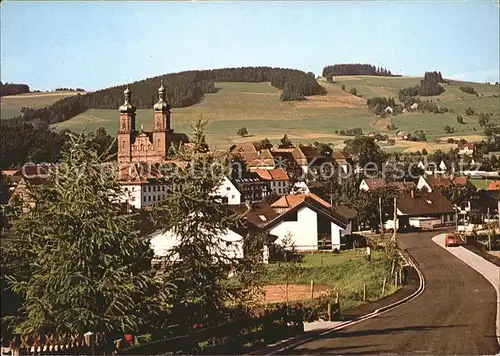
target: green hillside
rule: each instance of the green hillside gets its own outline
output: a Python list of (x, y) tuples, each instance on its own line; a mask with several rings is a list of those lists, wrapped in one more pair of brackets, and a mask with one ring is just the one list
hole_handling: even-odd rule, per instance
[[(472, 141), (481, 139), (482, 129), (479, 125), (477, 115), (466, 117), (465, 124), (459, 124), (456, 120), (457, 113), (464, 115), (465, 109), (471, 107), (478, 113), (491, 113), (496, 118), (500, 117), (499, 98), (499, 87), (486, 84), (453, 81), (449, 84), (444, 84), (445, 92), (438, 96), (422, 98), (439, 102), (439, 105), (453, 109), (455, 113), (438, 114), (426, 113), (407, 113), (383, 119), (379, 118), (367, 110), (366, 99), (378, 96), (388, 96), (397, 98), (399, 89), (418, 84), (421, 78), (412, 77), (346, 76), (335, 77), (336, 84), (329, 84), (323, 79), (317, 80), (328, 90), (326, 95), (308, 97), (307, 101), (285, 102), (279, 101), (280, 91), (267, 83), (216, 83), (217, 92), (205, 95), (204, 99), (198, 104), (188, 107), (172, 109), (172, 125), (177, 132), (190, 132), (189, 124), (198, 112), (211, 121), (207, 128), (207, 135), (210, 145), (222, 148), (234, 143), (259, 140), (266, 137), (276, 142), (286, 133), (296, 142), (325, 141), (340, 145), (348, 137), (336, 135), (335, 131), (359, 126), (365, 132), (374, 131), (394, 135), (394, 131), (387, 131), (387, 125), (393, 123), (401, 130), (412, 132), (416, 130), (425, 130), (429, 142), (416, 143), (412, 142), (397, 142), (395, 146), (387, 146), (390, 150), (446, 149), (453, 145), (437, 143), (439, 139), (444, 140), (448, 137), (464, 137)], [(118, 129), (118, 111), (109, 109), (92, 109), (72, 119), (52, 126), (56, 129), (93, 130), (102, 126), (112, 133)], [(149, 109), (137, 110), (137, 126), (149, 129), (152, 122), (153, 112)], [(462, 85), (468, 85), (475, 88), (480, 96), (464, 93), (458, 88)], [(247, 127), (250, 136), (243, 138), (237, 137), (236, 132), (240, 127)], [(455, 133), (446, 135), (443, 131), (444, 124), (455, 128)], [(359, 98), (347, 93), (352, 88), (356, 88)], [(346, 86), (346, 92), (341, 89), (342, 85)]]
[(77, 94), (77, 92), (71, 91), (59, 91), (55, 92), (38, 92), (23, 94), (7, 96), (2, 97), (0, 103), (0, 107), (1, 119), (7, 119), (21, 115), (20, 111), (21, 107), (39, 108), (50, 105), (63, 98)]

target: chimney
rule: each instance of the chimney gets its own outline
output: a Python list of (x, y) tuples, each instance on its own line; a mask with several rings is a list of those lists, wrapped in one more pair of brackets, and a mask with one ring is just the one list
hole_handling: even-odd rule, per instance
[(411, 198), (414, 199), (415, 197), (415, 193), (413, 188), (411, 191)]

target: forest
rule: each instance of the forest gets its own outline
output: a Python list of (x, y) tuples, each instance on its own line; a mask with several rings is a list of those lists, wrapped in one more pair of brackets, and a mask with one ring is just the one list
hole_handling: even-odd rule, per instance
[(409, 97), (420, 95), (421, 96), (433, 96), (438, 95), (444, 92), (444, 88), (439, 84), (444, 82), (441, 72), (425, 72), (424, 79), (421, 80), (420, 84), (411, 87), (400, 89), (399, 94), (399, 100), (405, 103), (409, 101)]
[(377, 67), (373, 65), (367, 64), (361, 64), (357, 63), (355, 64), (338, 64), (327, 66), (323, 68), (322, 76), (328, 79), (334, 76), (357, 75), (362, 75), (385, 76), (401, 76), (399, 75), (393, 75), (390, 70), (383, 67)]
[(13, 95), (20, 94), (28, 93), (31, 91), (30, 90), (29, 86), (25, 84), (7, 83), (3, 84), (0, 80), (0, 97), (3, 96)]

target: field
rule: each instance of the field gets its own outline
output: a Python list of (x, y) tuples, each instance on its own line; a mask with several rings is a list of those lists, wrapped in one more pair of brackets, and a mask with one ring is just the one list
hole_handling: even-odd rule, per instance
[(71, 92), (60, 91), (56, 92), (30, 93), (2, 97), (0, 107), (1, 119), (8, 119), (16, 116), (21, 115), (20, 109), (23, 107), (38, 108), (53, 104), (55, 102), (68, 96), (74, 95), (78, 94), (75, 92)]
[[(267, 273), (265, 278), (266, 286), (265, 290), (268, 294), (268, 301), (284, 301), (286, 297), (286, 289), (284, 285), (287, 278), (289, 283), (294, 285), (288, 290), (288, 300), (305, 300), (310, 299), (310, 283), (314, 280), (314, 296), (321, 298), (338, 291), (342, 301), (341, 306), (343, 310), (362, 304), (362, 296), (363, 284), (366, 284), (367, 301), (380, 299), (384, 277), (390, 278), (391, 262), (387, 260), (381, 252), (376, 251), (372, 252), (372, 262), (367, 261), (363, 250), (349, 250), (336, 254), (329, 252), (321, 253), (305, 254), (302, 263), (298, 264), (293, 267), (283, 267), (278, 264), (271, 264), (267, 266)], [(395, 292), (394, 284), (388, 283), (386, 287), (386, 295)]]
[[(481, 140), (482, 129), (479, 125), (477, 114), (467, 117), (464, 112), (466, 108), (471, 107), (478, 113), (491, 113), (496, 120), (500, 118), (499, 99), (492, 96), (500, 94), (499, 87), (478, 83), (453, 82), (445, 85), (446, 91), (437, 97), (428, 97), (424, 99), (433, 100), (446, 107), (454, 109), (455, 113), (435, 114), (407, 113), (383, 119), (377, 117), (367, 110), (366, 99), (376, 96), (388, 96), (397, 98), (399, 89), (417, 84), (421, 78), (409, 77), (335, 76), (336, 84), (331, 84), (322, 79), (317, 80), (328, 90), (326, 95), (308, 97), (306, 101), (290, 102), (279, 101), (280, 91), (267, 83), (216, 83), (217, 93), (209, 94), (198, 104), (189, 107), (172, 109), (172, 125), (175, 131), (191, 133), (190, 124), (200, 112), (210, 122), (206, 128), (208, 143), (215, 148), (225, 148), (236, 143), (261, 140), (266, 137), (276, 144), (285, 133), (296, 143), (307, 143), (317, 141), (330, 142), (339, 147), (348, 137), (337, 135), (335, 131), (359, 126), (365, 132), (375, 131), (394, 136), (396, 131), (387, 131), (387, 125), (395, 124), (398, 130), (408, 131), (423, 130), (426, 134), (428, 141), (421, 143), (413, 143), (397, 141), (394, 146), (380, 145), (391, 151), (415, 151), (425, 148), (429, 151), (440, 149), (446, 150), (454, 145), (447, 144), (445, 138), (451, 136), (458, 138), (465, 137), (476, 140)], [(67, 128), (76, 131), (86, 130), (93, 131), (101, 126), (114, 133), (118, 128), (118, 111), (114, 109), (92, 109), (67, 121), (53, 125), (56, 130)], [(55, 101), (54, 93), (39, 96), (38, 101), (28, 95), (6, 97), (2, 102), (2, 111), (17, 110), (22, 106), (42, 105), (51, 100)], [(146, 130), (151, 127), (153, 115), (152, 109), (143, 109), (137, 111), (137, 129), (143, 125)], [(462, 85), (472, 85), (479, 93), (479, 97), (463, 92), (458, 88)], [(249, 133), (247, 137), (239, 137), (236, 133), (240, 127), (246, 127)], [(452, 134), (446, 134), (443, 130), (444, 125), (452, 126), (456, 131)], [(359, 93), (357, 97), (341, 89), (343, 84), (347, 91), (355, 87)], [(457, 112), (465, 116), (465, 124), (459, 124), (456, 120)]]

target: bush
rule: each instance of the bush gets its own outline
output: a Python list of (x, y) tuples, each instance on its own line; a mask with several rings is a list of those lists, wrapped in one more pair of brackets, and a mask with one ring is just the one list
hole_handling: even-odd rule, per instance
[(456, 130), (452, 127), (448, 125), (446, 125), (443, 127), (443, 131), (448, 134), (454, 133), (455, 131)]
[(457, 114), (457, 122), (461, 124), (464, 124), (464, 118), (463, 116), (459, 114), (458, 116)]
[(473, 94), (477, 94), (476, 90), (473, 87), (469, 86), (460, 86), (460, 90), (466, 93)]
[(357, 96), (357, 89), (356, 88), (352, 88), (351, 90), (350, 88), (350, 93), (353, 95)]
[(469, 107), (465, 110), (465, 114), (469, 116), (474, 115), (475, 112), (474, 111), (471, 107)]
[(238, 129), (237, 133), (239, 137), (240, 136), (243, 137), (247, 135), (248, 135), (248, 129), (247, 131), (246, 127), (241, 127), (243, 128)]
[(346, 88), (345, 85), (343, 85), (341, 86), (342, 90), (344, 90), (345, 92)]

